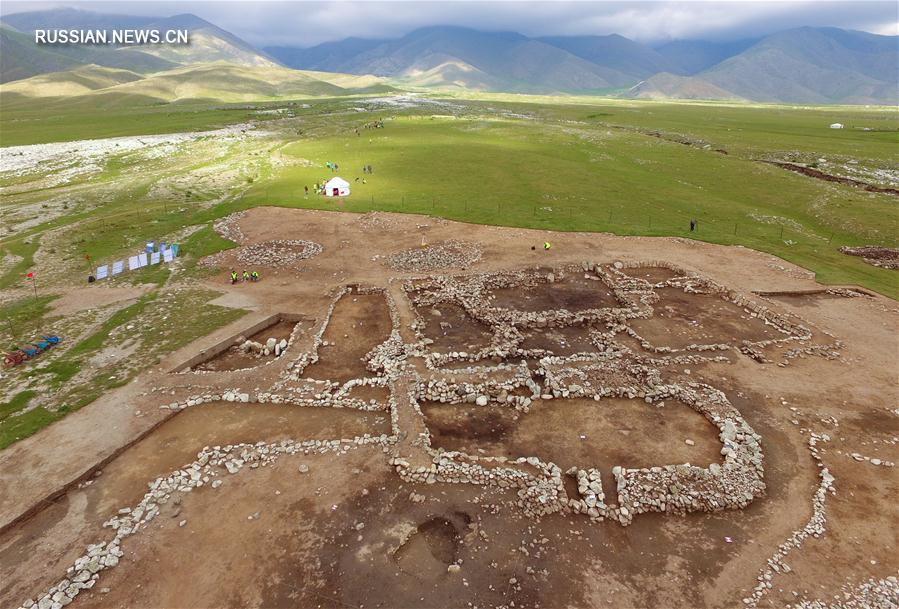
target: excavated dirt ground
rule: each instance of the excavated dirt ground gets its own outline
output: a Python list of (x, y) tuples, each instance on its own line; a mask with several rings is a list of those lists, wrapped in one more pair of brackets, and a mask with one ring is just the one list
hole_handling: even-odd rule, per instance
[[(604, 264), (662, 260), (719, 283), (812, 329), (812, 341), (837, 357), (811, 351), (787, 358), (788, 346), (765, 349), (769, 363), (759, 363), (734, 348), (707, 353), (702, 361), (684, 361), (645, 349), (623, 332), (606, 341), (654, 361), (665, 382), (705, 382), (721, 391), (763, 440), (766, 491), (744, 509), (684, 515), (640, 513), (629, 526), (566, 512), (530, 519), (519, 509), (515, 490), (460, 484), (405, 482), (388, 462), (393, 451), (412, 450), (420, 430), (430, 431), (432, 447), (485, 456), (535, 456), (559, 465), (601, 468), (603, 492), (615, 495), (610, 467), (720, 462), (718, 428), (673, 398), (661, 408), (640, 399), (536, 399), (525, 413), (506, 406), (422, 402), (421, 430), (411, 410), (399, 412), (397, 445), (353, 445), (343, 453), (283, 455), (272, 464), (223, 474), (221, 487), (176, 493), (144, 530), (121, 541), (124, 557), (74, 600), (73, 607), (743, 607), (769, 557), (810, 518), (820, 473), (807, 446), (810, 431), (832, 438), (818, 445), (820, 458), (834, 477), (835, 493), (826, 495), (826, 531), (785, 556), (791, 572), (775, 574), (758, 607), (784, 607), (804, 599), (830, 602), (847, 587), (896, 575), (898, 469), (874, 462), (899, 462), (899, 390), (897, 386), (899, 319), (896, 303), (880, 297), (778, 297), (775, 293), (817, 289), (818, 284), (775, 269), (765, 254), (680, 240), (546, 233), (429, 220), (429, 240), (454, 239), (460, 234), (483, 248), (482, 260), (464, 272), (562, 268), (586, 260)], [(363, 359), (396, 329), (408, 345), (413, 314), (421, 315), (433, 354), (485, 347), (494, 339), (491, 329), (454, 305), (412, 307), (399, 280), (432, 273), (396, 273), (382, 259), (417, 242), (421, 217), (385, 215), (375, 224), (349, 214), (261, 208), (249, 211), (239, 225), (249, 244), (278, 239), (308, 239), (323, 245), (322, 254), (286, 267), (259, 269), (265, 279), (252, 289), (259, 315), (294, 312), (319, 321), (300, 332), (285, 356), (254, 371), (171, 373), (180, 363), (251, 323), (243, 320), (190, 345), (129, 385), (0, 453), (0, 605), (14, 607), (55, 585), (89, 544), (112, 538), (103, 522), (141, 499), (148, 483), (191, 462), (205, 446), (277, 441), (343, 439), (392, 433), (389, 401), (399, 388), (362, 385), (348, 388), (345, 398), (367, 402), (371, 410), (215, 401), (177, 411), (157, 408), (202, 393), (279, 391), (306, 398), (356, 379), (376, 377)], [(694, 343), (731, 345), (782, 337), (781, 333), (721, 297), (662, 287), (651, 318), (629, 323), (651, 346), (680, 349)], [(532, 311), (620, 306), (607, 285), (573, 272), (553, 287), (496, 290), (493, 305)], [(565, 356), (599, 350), (584, 326), (525, 331), (521, 346)], [(680, 274), (667, 268), (622, 268), (622, 274), (656, 285)], [(410, 359), (421, 376), (477, 378), (458, 363), (433, 371)], [(317, 349), (318, 358), (285, 383), (296, 357)], [(334, 291), (350, 284), (382, 288), (386, 293), (349, 292), (335, 300)], [(229, 294), (227, 255), (211, 285)], [(401, 327), (393, 328), (387, 296), (394, 300)], [(564, 475), (568, 495), (577, 494), (577, 484)], [(550, 252), (529, 248), (551, 239)], [(533, 357), (526, 362), (532, 373), (542, 364)]]
[[(255, 367), (275, 358), (274, 354), (256, 357), (242, 350), (237, 346), (233, 346), (193, 368), (197, 370), (216, 371), (224, 371), (237, 370)], [(269, 338), (274, 338), (278, 341), (290, 338), (291, 334), (299, 324), (302, 329), (309, 330), (309, 322), (292, 322), (284, 320), (280, 320), (273, 325), (245, 338), (264, 345)]]
[[(721, 446), (710, 423), (692, 409), (675, 401), (668, 401), (664, 407), (646, 404), (641, 400), (611, 399), (600, 402), (582, 399), (558, 399), (548, 401), (536, 400), (528, 413), (520, 413), (499, 405), (488, 406), (436, 404), (425, 403), (421, 406), (435, 446), (475, 454), (514, 457), (534, 455), (557, 464), (564, 470), (574, 466), (599, 468), (610, 471), (612, 466), (647, 467), (662, 463), (689, 463), (705, 466), (720, 459)], [(653, 444), (639, 441), (646, 438), (658, 438)], [(695, 441), (694, 447), (684, 443), (688, 439)]]

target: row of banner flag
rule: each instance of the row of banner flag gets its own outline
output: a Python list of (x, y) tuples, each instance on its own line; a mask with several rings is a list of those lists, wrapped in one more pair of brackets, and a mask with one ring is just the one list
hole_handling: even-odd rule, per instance
[(131, 256), (126, 260), (121, 260), (114, 262), (110, 265), (104, 265), (96, 267), (95, 274), (96, 280), (100, 280), (117, 275), (125, 271), (127, 264), (127, 270), (134, 270), (148, 266), (163, 263), (171, 263), (178, 255), (179, 247), (176, 243), (168, 245), (164, 243), (159, 244), (159, 248), (157, 251), (154, 242), (147, 242), (147, 251)]

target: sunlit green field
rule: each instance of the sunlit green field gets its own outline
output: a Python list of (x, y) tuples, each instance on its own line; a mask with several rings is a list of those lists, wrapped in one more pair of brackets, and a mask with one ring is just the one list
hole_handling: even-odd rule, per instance
[[(888, 164), (896, 160), (895, 132), (835, 132), (826, 128), (827, 117), (818, 117), (814, 124), (802, 113), (782, 114), (754, 132), (751, 145), (740, 138), (754, 112), (761, 121), (770, 110), (653, 105), (646, 112), (669, 115), (670, 134), (685, 134), (711, 143), (711, 149), (660, 139), (631, 128), (652, 119), (634, 110), (606, 112), (564, 108), (558, 113), (574, 123), (549, 117), (539, 120), (486, 117), (404, 116), (391, 121), (386, 129), (300, 139), (283, 147), (281, 153), (303, 164), (277, 170), (259, 180), (239, 201), (242, 206), (266, 204), (336, 208), (358, 211), (370, 209), (431, 213), (470, 222), (574, 231), (612, 231), (620, 234), (681, 235), (727, 244), (741, 244), (767, 251), (815, 270), (823, 282), (856, 283), (896, 296), (895, 275), (839, 253), (839, 245), (869, 243), (896, 245), (897, 197), (807, 178), (756, 160), (785, 151), (812, 150), (820, 139), (821, 149), (866, 152), (872, 165)], [(302, 194), (331, 175), (323, 166), (328, 160), (339, 164), (338, 174), (352, 182), (353, 195), (341, 203)], [(883, 113), (860, 116), (859, 120), (883, 124)], [(687, 132), (685, 113), (691, 113), (698, 128)], [(698, 231), (689, 234), (690, 219), (699, 220)], [(362, 174), (362, 164), (373, 165), (374, 175)], [(791, 115), (801, 119), (796, 125), (786, 124)]]
[[(895, 297), (899, 295), (895, 275), (838, 252), (839, 245), (897, 245), (897, 197), (799, 176), (760, 161), (769, 158), (817, 162), (820, 157), (839, 167), (855, 166), (874, 171), (899, 166), (896, 110), (883, 108), (810, 108), (505, 96), (476, 100), (444, 98), (449, 105), (355, 111), (359, 100), (315, 100), (289, 120), (260, 121), (260, 129), (272, 129), (272, 135), (251, 151), (256, 168), (225, 197), (197, 189), (167, 200), (151, 190), (158, 177), (139, 164), (111, 163), (92, 182), (115, 182), (118, 194), (105, 204), (102, 218), (92, 209), (78, 210), (0, 242), (0, 248), (25, 255), (44, 230), (79, 222), (80, 249), (112, 256), (140, 240), (149, 220), (157, 233), (206, 222), (238, 209), (264, 205), (368, 211), (372, 209), (433, 214), (470, 222), (567, 230), (609, 231), (621, 234), (681, 235), (719, 243), (740, 244), (766, 251), (814, 270), (822, 282), (859, 284)], [(154, 133), (170, 114), (180, 129), (199, 129), (262, 118), (244, 105), (174, 105), (126, 110), (119, 106), (105, 112), (76, 108), (65, 122), (50, 118), (53, 129), (22, 127), (35, 119), (36, 108), (2, 113), (3, 144), (86, 137), (105, 114), (106, 127), (96, 134)], [(353, 195), (340, 202), (304, 193), (304, 188), (333, 175), (323, 166), (327, 160), (340, 164), (338, 174), (352, 182)], [(188, 152), (179, 166), (166, 173), (202, 168), (209, 160)], [(385, 119), (385, 129), (355, 130), (375, 118)], [(848, 129), (832, 130), (827, 125), (839, 119)], [(250, 155), (248, 150), (234, 149), (234, 160)], [(374, 175), (362, 174), (362, 164), (373, 165)], [(689, 220), (698, 219), (698, 231), (689, 233)], [(54, 192), (30, 192), (31, 200)], [(209, 206), (205, 201), (214, 198), (223, 202)], [(276, 102), (252, 108), (280, 107)], [(20, 196), (3, 198), (12, 205)]]

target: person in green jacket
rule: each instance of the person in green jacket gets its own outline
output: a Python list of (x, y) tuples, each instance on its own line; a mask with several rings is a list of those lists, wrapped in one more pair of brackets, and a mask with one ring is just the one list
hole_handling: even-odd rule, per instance
[(235, 284), (238, 280), (238, 275), (236, 271), (232, 270), (230, 274), (231, 282), (233, 284)]

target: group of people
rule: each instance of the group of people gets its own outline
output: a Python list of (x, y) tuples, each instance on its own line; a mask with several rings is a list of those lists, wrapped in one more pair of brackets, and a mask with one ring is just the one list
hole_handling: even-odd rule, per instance
[[(328, 180), (324, 178), (315, 182), (312, 188), (313, 194), (326, 195), (326, 185)], [(354, 181), (357, 183), (361, 181), (362, 184), (367, 184), (365, 175), (373, 175), (373, 168), (371, 164), (363, 164), (362, 167), (363, 177), (356, 177)], [(326, 162), (326, 166), (332, 173), (337, 171), (340, 166), (336, 163), (328, 161)], [(308, 185), (304, 185), (304, 195), (307, 199), (310, 193), (310, 188)]]
[[(248, 281), (257, 282), (260, 278), (258, 271), (254, 270), (251, 272), (245, 269), (242, 274), (242, 281), (246, 282)], [(241, 276), (238, 275), (237, 271), (232, 269), (230, 273), (231, 285), (235, 284), (239, 281)]]

